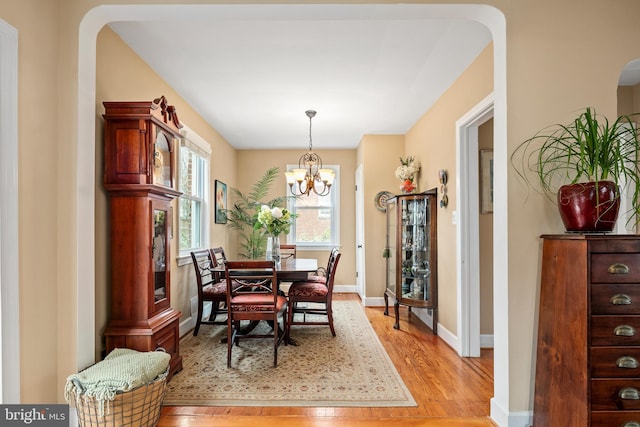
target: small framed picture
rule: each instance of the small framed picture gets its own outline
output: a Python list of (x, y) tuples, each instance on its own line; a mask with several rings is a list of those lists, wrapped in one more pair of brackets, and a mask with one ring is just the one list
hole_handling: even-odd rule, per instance
[(227, 222), (226, 212), (227, 200), (227, 185), (219, 180), (215, 180), (215, 224), (226, 224)]
[(493, 150), (480, 150), (480, 169), (481, 197), (481, 213), (493, 213), (493, 177), (494, 173), (493, 168)]

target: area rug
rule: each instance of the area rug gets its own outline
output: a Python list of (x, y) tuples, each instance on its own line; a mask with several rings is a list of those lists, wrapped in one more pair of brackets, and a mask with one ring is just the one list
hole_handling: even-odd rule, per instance
[[(272, 341), (268, 339), (246, 339), (233, 349), (232, 368), (226, 368), (227, 345), (220, 340), (226, 336), (226, 326), (202, 326), (198, 336), (187, 335), (180, 341), (180, 351), (183, 358), (183, 370), (175, 375), (167, 386), (163, 405), (203, 406), (296, 406), (319, 407), (387, 407), (418, 406), (402, 380), (371, 326), (361, 305), (356, 301), (333, 301), (334, 323), (337, 336), (333, 337), (328, 326), (293, 326), (291, 335), (299, 345), (280, 345), (278, 353), (278, 367), (273, 367)], [(259, 333), (259, 328), (269, 328), (267, 322), (262, 322), (254, 332)]]

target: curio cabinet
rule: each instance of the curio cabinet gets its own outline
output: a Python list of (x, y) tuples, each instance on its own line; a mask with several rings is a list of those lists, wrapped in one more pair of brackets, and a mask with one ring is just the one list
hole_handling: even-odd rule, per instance
[(405, 194), (392, 197), (386, 200), (386, 246), (384, 254), (386, 258), (386, 272), (385, 309), (384, 314), (388, 315), (389, 299), (393, 300), (395, 319), (394, 329), (399, 329), (399, 305), (407, 306), (409, 311), (414, 307), (426, 308), (431, 310), (433, 322), (432, 332), (437, 335), (437, 190), (433, 189), (419, 194)]

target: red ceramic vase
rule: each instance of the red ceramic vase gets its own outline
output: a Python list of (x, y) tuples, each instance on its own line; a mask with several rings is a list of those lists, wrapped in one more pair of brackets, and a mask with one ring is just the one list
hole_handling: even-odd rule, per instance
[(558, 205), (561, 218), (568, 232), (611, 232), (617, 221), (620, 203), (618, 188), (616, 184), (610, 181), (598, 181), (597, 191), (595, 182), (581, 183), (562, 186), (558, 192)]

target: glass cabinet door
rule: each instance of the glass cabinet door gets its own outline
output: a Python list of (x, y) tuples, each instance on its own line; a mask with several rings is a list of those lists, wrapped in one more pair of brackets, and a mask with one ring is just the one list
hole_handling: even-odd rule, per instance
[(401, 253), (402, 259), (401, 294), (400, 298), (422, 301), (428, 301), (430, 297), (430, 253), (431, 241), (429, 233), (429, 207), (430, 199), (421, 197), (402, 197), (400, 203), (402, 239), (402, 249)]
[(152, 201), (152, 248), (151, 271), (151, 291), (153, 292), (151, 312), (157, 311), (169, 305), (169, 264), (170, 260), (169, 256), (170, 212), (167, 204), (156, 201)]
[(166, 187), (173, 188), (173, 157), (172, 148), (173, 142), (164, 132), (157, 128), (156, 129), (156, 138), (153, 145), (152, 180), (153, 184), (161, 185)]

